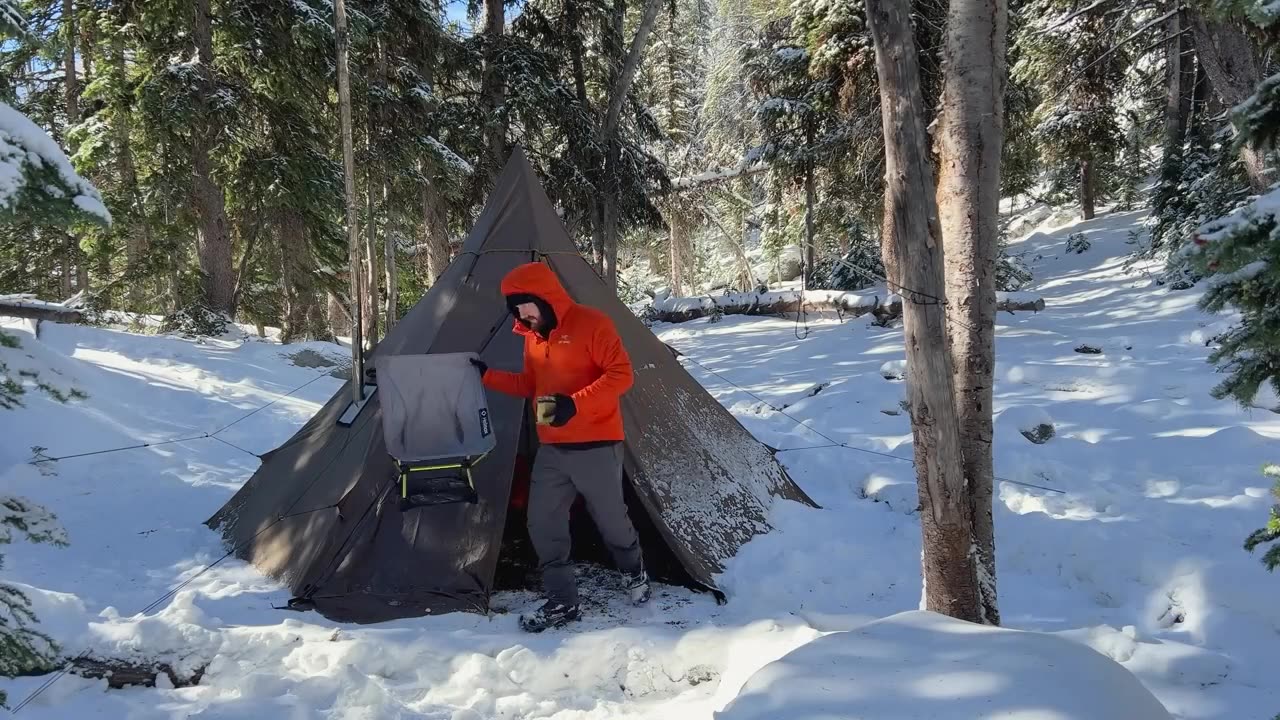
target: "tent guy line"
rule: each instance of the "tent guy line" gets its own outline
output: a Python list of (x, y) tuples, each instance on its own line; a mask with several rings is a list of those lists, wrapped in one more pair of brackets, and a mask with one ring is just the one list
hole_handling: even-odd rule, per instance
[(214, 431), (185, 437), (100, 450), (54, 457), (37, 457), (28, 463), (32, 465), (38, 465), (66, 460), (114, 453), (128, 450), (148, 448), (203, 439), (214, 439), (247, 454), (258, 457), (258, 455), (216, 436), (253, 415), (298, 392), (322, 378), (331, 376), (327, 369), (310, 380), (265, 404)]
[[(776, 449), (774, 453), (791, 452), (832, 448), (840, 448), (909, 463), (915, 466), (914, 459), (883, 452), (857, 447), (838, 441), (795, 417), (721, 374), (694, 359), (681, 350), (680, 355), (704, 370), (745, 393), (800, 426), (827, 440), (831, 444), (823, 445)], [(1061, 494), (1068, 494), (1064, 490), (993, 476), (995, 480)]]

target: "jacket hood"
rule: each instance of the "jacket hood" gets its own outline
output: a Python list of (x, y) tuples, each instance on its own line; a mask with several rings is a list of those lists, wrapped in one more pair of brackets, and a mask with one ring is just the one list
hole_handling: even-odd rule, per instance
[(553, 310), (558, 321), (562, 321), (574, 303), (552, 269), (547, 264), (540, 262), (530, 262), (516, 267), (504, 277), (499, 288), (503, 296), (522, 295), (531, 295), (545, 301)]

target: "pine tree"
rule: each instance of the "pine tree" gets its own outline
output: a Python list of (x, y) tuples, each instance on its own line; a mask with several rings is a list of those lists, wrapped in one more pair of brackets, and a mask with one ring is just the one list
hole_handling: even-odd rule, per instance
[[(1275, 482), (1272, 492), (1277, 504), (1271, 508), (1268, 522), (1264, 527), (1251, 534), (1246, 540), (1244, 546), (1247, 551), (1252, 552), (1265, 544), (1280, 541), (1280, 465), (1270, 464), (1264, 468), (1264, 475)], [(1280, 542), (1268, 548), (1262, 557), (1262, 561), (1269, 571), (1273, 571), (1280, 566)]]
[[(1273, 189), (1230, 213), (1204, 224), (1178, 255), (1194, 271), (1207, 278), (1207, 289), (1199, 304), (1208, 312), (1220, 312), (1230, 308), (1240, 312), (1239, 322), (1219, 338), (1219, 345), (1208, 359), (1228, 376), (1213, 390), (1214, 397), (1231, 397), (1245, 405), (1251, 403), (1263, 382), (1280, 392), (1280, 312), (1276, 311), (1280, 300), (1280, 190)], [(1280, 133), (1280, 80), (1273, 78), (1261, 83), (1254, 94), (1232, 112), (1237, 131), (1236, 146), (1264, 147)], [(1270, 29), (1278, 19), (1258, 1), (1245, 11), (1249, 17), (1262, 19)], [(1244, 3), (1235, 3), (1237, 12)]]
[[(7, 677), (50, 668), (57, 659), (58, 647), (51, 638), (35, 629), (38, 619), (32, 610), (30, 600), (22, 590), (8, 583), (0, 583), (0, 676)], [(0, 546), (12, 543), (15, 538), (29, 542), (65, 546), (68, 541), (64, 530), (46, 509), (21, 497), (0, 493)], [(0, 707), (7, 707), (7, 695), (0, 690)], [(0, 553), (0, 569), (3, 569), (3, 555)]]
[(1128, 47), (1121, 42), (1132, 30), (1129, 9), (1101, 4), (1082, 10), (1067, 0), (1031, 0), (1021, 11), (1024, 23), (1017, 34), (1018, 60), (1012, 71), (1016, 81), (1037, 84), (1041, 94), (1034, 137), (1041, 143), (1058, 188), (1074, 188), (1085, 219), (1093, 219), (1098, 202), (1106, 198), (1117, 171), (1117, 155), (1123, 143), (1116, 108), (1117, 96), (1130, 60)]

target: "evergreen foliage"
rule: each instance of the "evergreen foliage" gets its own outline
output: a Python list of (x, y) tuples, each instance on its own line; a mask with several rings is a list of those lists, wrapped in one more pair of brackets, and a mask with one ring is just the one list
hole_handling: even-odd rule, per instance
[[(1263, 471), (1264, 475), (1275, 482), (1272, 492), (1277, 504), (1271, 508), (1267, 524), (1262, 528), (1254, 532), (1246, 539), (1244, 546), (1247, 551), (1252, 552), (1266, 544), (1280, 541), (1280, 466), (1273, 464), (1265, 466)], [(1269, 571), (1273, 571), (1280, 566), (1280, 542), (1269, 547), (1263, 555), (1262, 561)]]
[[(33, 628), (38, 620), (25, 593), (14, 585), (0, 582), (0, 676), (13, 677), (21, 674), (49, 669), (57, 659), (58, 648), (51, 638)], [(0, 546), (10, 544), (15, 538), (34, 543), (45, 543), (64, 547), (68, 541), (65, 532), (48, 511), (24, 498), (0, 493)], [(7, 707), (7, 695), (0, 690), (0, 707)], [(0, 569), (3, 569), (3, 555), (0, 553)]]

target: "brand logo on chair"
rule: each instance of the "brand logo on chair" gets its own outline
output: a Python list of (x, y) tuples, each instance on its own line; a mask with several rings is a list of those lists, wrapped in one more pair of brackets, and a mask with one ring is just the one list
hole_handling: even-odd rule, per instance
[(489, 414), (487, 409), (479, 409), (479, 415), (482, 437), (488, 437), (491, 433), (491, 427), (489, 419)]

